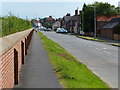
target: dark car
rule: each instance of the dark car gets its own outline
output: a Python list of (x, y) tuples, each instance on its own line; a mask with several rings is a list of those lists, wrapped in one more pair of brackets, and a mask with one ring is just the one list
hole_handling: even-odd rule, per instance
[(50, 28), (48, 28), (43, 31), (51, 31), (53, 29)]

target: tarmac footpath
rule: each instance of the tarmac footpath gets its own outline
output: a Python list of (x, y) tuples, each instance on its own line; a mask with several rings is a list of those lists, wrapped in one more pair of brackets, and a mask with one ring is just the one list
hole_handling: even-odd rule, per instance
[(20, 81), (19, 85), (15, 85), (15, 88), (62, 88), (62, 87), (59, 82), (53, 70), (52, 69), (51, 63), (49, 61), (48, 55), (46, 51), (44, 50), (38, 35), (35, 31), (33, 34), (32, 40), (31, 38), (31, 43), (29, 47), (28, 54), (25, 58), (25, 63), (22, 67), (22, 70), (20, 76)]

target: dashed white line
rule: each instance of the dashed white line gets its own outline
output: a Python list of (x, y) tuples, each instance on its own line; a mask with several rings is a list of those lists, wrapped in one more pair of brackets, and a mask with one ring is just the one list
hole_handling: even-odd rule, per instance
[(111, 53), (107, 51), (103, 51), (106, 52), (104, 53), (111, 54)]
[(102, 49), (97, 48), (96, 49), (100, 51)]

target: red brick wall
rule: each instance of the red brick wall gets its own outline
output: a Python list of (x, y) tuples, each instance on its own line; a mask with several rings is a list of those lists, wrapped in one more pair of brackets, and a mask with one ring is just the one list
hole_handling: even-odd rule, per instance
[[(29, 39), (27, 39), (27, 42), (31, 43), (30, 42), (30, 40), (32, 36), (33, 31), (31, 31), (31, 33), (25, 36), (20, 40), (17, 42), (15, 46), (14, 46), (6, 52), (1, 55), (3, 56), (0, 56), (1, 60), (0, 58), (0, 80), (1, 84), (0, 82), (0, 88), (13, 88), (14, 86), (14, 50), (15, 48), (18, 53), (18, 82), (19, 80), (19, 75), (21, 68), (22, 64), (21, 60), (22, 62), (22, 58), (21, 49), (22, 51), (21, 46), (21, 40), (24, 44), (24, 54), (25, 56), (25, 37), (26, 39), (28, 35)], [(26, 46), (27, 45), (29, 44), (26, 44)]]
[(118, 34), (114, 34), (114, 40), (120, 40), (120, 35)]
[(2, 64), (1, 70), (2, 68), (1, 77), (2, 86), (0, 87), (5, 88), (12, 88), (13, 87), (14, 79), (13, 78), (14, 74), (13, 69), (14, 69), (13, 64), (14, 66), (13, 62), (14, 52), (13, 54), (13, 49), (11, 49), (3, 55), (2, 54), (1, 66)]
[(101, 29), (101, 37), (109, 39), (113, 39), (113, 30), (111, 29)]

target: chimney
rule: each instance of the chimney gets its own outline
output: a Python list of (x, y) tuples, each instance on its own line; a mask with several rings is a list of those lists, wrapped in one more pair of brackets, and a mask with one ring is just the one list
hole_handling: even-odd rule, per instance
[(79, 9), (75, 10), (75, 16), (78, 16), (78, 10)]
[(49, 16), (49, 18), (52, 18), (52, 16)]
[(67, 16), (71, 16), (70, 13), (67, 13), (66, 17)]

